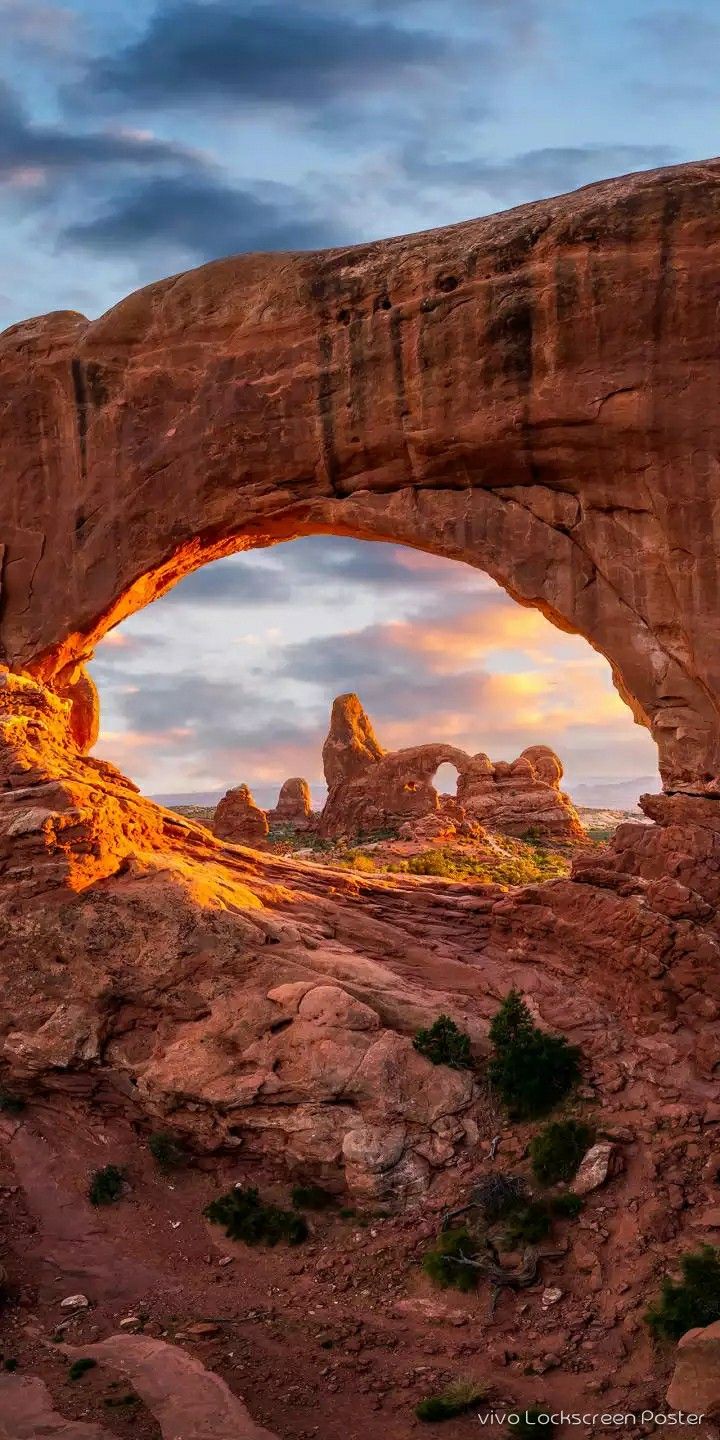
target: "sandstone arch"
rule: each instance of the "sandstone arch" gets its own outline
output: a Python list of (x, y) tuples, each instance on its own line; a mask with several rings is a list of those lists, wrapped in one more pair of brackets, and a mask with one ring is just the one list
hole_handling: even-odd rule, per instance
[(94, 323), (65, 311), (14, 326), (1, 337), (0, 653), (5, 662), (67, 689), (102, 633), (209, 558), (303, 534), (329, 532), (405, 543), (481, 566), (522, 603), (538, 607), (559, 626), (582, 634), (611, 661), (616, 683), (638, 719), (653, 730), (666, 788), (714, 791), (719, 773), (718, 518), (720, 514), (717, 303), (720, 292), (720, 161), (711, 161), (607, 182), (567, 196), (437, 232), (313, 255), (250, 256), (221, 261), (137, 292)]

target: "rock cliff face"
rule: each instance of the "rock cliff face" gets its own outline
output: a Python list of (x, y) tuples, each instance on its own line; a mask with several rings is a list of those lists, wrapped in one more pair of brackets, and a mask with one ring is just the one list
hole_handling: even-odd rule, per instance
[(332, 532), (404, 543), (466, 561), (491, 573), (519, 602), (534, 606), (608, 656), (621, 694), (657, 740), (665, 788), (714, 793), (720, 772), (717, 503), (720, 430), (716, 312), (720, 268), (718, 160), (618, 179), (451, 229), (318, 254), (249, 256), (222, 261), (143, 289), (94, 322), (64, 311), (15, 325), (1, 337), (3, 491), (0, 497), (0, 657), (67, 690), (100, 635), (213, 556), (309, 533)]
[(564, 770), (553, 750), (541, 745), (528, 748), (513, 764), (491, 762), (483, 752), (474, 756), (447, 744), (428, 744), (388, 753), (379, 745), (370, 720), (355, 694), (338, 697), (333, 703), (329, 732), (322, 751), (329, 794), (319, 822), (320, 834), (329, 837), (345, 835), (350, 837), (439, 815), (440, 798), (432, 782), (439, 765), (450, 762), (458, 771), (457, 802), (441, 821), (470, 822), (516, 837), (533, 830), (540, 837), (569, 841), (585, 839), (585, 833), (572, 803), (558, 787)]

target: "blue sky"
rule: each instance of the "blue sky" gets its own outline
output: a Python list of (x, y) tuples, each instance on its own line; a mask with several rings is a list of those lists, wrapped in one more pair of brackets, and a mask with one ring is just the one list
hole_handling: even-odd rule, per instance
[(568, 0), (235, 0), (0, 0), (3, 52), (0, 98), (0, 325), (49, 308), (77, 308), (95, 316), (136, 285), (233, 250), (318, 246), (422, 228), (481, 214), (615, 173), (710, 154), (717, 148), (716, 76), (720, 57), (720, 16), (710, 0), (664, 6), (647, 0), (606, 0), (602, 6)]
[[(430, 227), (487, 213), (618, 173), (716, 153), (720, 15), (714, 0), (664, 4), (635, 0), (356, 0), (0, 0), (0, 327), (49, 309), (72, 308), (96, 316), (137, 285), (233, 251), (318, 247)], [(228, 562), (219, 582), (160, 603), (130, 622), (99, 655), (96, 670), (104, 690), (105, 748), (151, 789), (187, 789), (286, 774), (292, 758), (309, 762), (333, 693), (348, 687), (375, 694), (389, 743), (412, 743), (448, 726), (474, 748), (511, 750), (557, 735), (576, 779), (653, 773), (653, 747), (625, 713), (592, 725), (606, 701), (587, 692), (587, 674), (595, 673), (599, 697), (611, 695), (607, 666), (580, 641), (554, 634), (532, 659), (519, 634), (502, 649), (472, 644), (472, 625), (517, 608), (477, 573), (458, 583), (449, 564), (432, 566), (410, 585), (398, 559), (378, 578), (377, 546), (346, 548), (345, 587), (338, 601), (334, 542), (314, 540), (262, 557)], [(530, 706), (523, 725), (510, 723), (507, 688), (485, 679), (483, 704), (467, 677), (516, 676), (516, 694), (540, 683), (517, 678), (552, 670), (556, 690), (580, 684), (580, 654), (586, 660), (580, 731)], [(468, 640), (455, 668), (439, 672), (430, 635), (435, 619)], [(206, 698), (173, 742), (166, 736), (190, 681)], [(234, 688), (234, 732), (208, 726), (221, 683)], [(311, 657), (306, 644), (325, 657), (311, 682), (298, 673)], [(297, 747), (279, 723), (291, 712), (299, 724)], [(539, 646), (536, 619), (525, 619), (526, 639)], [(311, 545), (316, 573), (308, 574), (302, 544)], [(257, 588), (263, 578), (273, 595), (258, 605)], [(351, 649), (357, 654), (356, 684), (346, 662)], [(188, 667), (187, 633), (198, 645)], [(409, 626), (393, 635), (377, 625)], [(274, 719), (270, 691), (284, 715)]]

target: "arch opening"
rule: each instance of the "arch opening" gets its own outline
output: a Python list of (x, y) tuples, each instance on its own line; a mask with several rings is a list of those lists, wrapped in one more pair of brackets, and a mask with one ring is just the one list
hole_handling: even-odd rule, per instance
[(431, 782), (438, 793), (442, 797), (457, 798), (458, 784), (460, 777), (460, 773), (456, 765), (447, 761), (441, 763), (432, 778)]
[[(704, 163), (630, 178), (435, 232), (323, 253), (234, 257), (148, 287), (95, 321), (66, 310), (14, 326), (0, 338), (4, 404), (0, 425), (6, 459), (0, 510), (0, 653), (11, 670), (29, 672), (67, 691), (107, 629), (201, 564), (240, 549), (322, 532), (405, 544), (480, 567), (523, 604), (532, 605), (604, 654), (635, 717), (652, 728), (665, 789), (715, 795), (720, 783), (720, 669), (712, 622), (717, 606), (717, 535), (708, 498), (718, 446), (714, 416), (713, 321), (716, 288), (715, 175)], [(678, 293), (666, 290), (667, 216), (673, 215), (673, 274), (684, 278)]]
[[(537, 610), (519, 606), (486, 574), (406, 547), (319, 536), (218, 561), (197, 570), (177, 588), (109, 634), (92, 666), (103, 700), (103, 728), (97, 754), (120, 765), (155, 799), (209, 814), (225, 791), (246, 784), (258, 809), (269, 815), (269, 830), (283, 830), (277, 804), (283, 782), (307, 780), (317, 822), (334, 786), (323, 752), (333, 697), (355, 691), (377, 729), (382, 763), (372, 778), (375, 794), (336, 796), (334, 817), (319, 824), (333, 840), (412, 825), (436, 808), (433, 796), (449, 793), (448, 820), (455, 824), (459, 807), (469, 808), (479, 825), (503, 804), (503, 828), (518, 837), (532, 830), (532, 819), (510, 813), (527, 802), (528, 763), (522, 753), (547, 745), (560, 753), (582, 804), (605, 801), (616, 784), (616, 810), (631, 810), (641, 789), (656, 788), (651, 737), (636, 727), (612, 686), (607, 665), (579, 638), (554, 629)], [(553, 799), (554, 821), (544, 817), (539, 833), (564, 840), (561, 803)], [(547, 777), (534, 757), (533, 783), (547, 801)], [(244, 836), (251, 843), (265, 839), (257, 825)], [(606, 785), (608, 796), (591, 791)], [(556, 793), (560, 778), (549, 776)]]

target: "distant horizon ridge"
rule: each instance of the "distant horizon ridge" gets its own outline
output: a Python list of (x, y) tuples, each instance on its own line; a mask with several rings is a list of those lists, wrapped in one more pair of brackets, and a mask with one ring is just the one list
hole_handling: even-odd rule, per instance
[[(657, 775), (608, 780), (601, 778), (592, 778), (564, 787), (576, 805), (588, 808), (604, 808), (627, 809), (637, 808), (641, 793), (660, 791), (661, 778)], [(232, 786), (247, 783), (257, 803), (265, 809), (275, 806), (282, 780), (256, 782), (239, 777), (225, 786), (185, 792), (173, 791), (150, 794), (148, 798), (164, 806), (191, 805), (206, 806), (215, 805)], [(326, 793), (325, 782), (310, 780), (315, 808), (322, 808)]]

